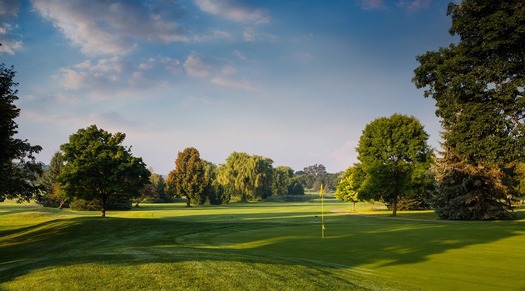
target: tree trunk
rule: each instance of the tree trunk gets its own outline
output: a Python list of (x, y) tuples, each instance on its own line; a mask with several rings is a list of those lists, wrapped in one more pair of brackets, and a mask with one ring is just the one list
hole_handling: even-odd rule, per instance
[(106, 218), (106, 202), (108, 197), (106, 196), (108, 195), (102, 195), (102, 217)]
[(394, 197), (392, 205), (392, 216), (395, 217), (397, 213), (397, 207), (398, 197), (397, 193)]
[(186, 207), (191, 207), (190, 201), (191, 203), (190, 199), (190, 196), (188, 195), (186, 195), (186, 199), (187, 199), (186, 203), (187, 203)]

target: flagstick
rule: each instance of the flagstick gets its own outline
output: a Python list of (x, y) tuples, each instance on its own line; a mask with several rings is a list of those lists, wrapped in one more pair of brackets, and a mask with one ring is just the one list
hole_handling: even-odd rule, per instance
[(323, 187), (321, 183), (320, 192), (322, 203), (322, 235), (322, 239), (326, 238), (325, 237), (325, 233), (324, 218), (324, 202)]

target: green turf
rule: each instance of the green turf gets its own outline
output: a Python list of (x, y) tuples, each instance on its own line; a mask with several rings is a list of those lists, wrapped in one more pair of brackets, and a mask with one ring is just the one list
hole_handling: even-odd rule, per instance
[(349, 205), (329, 199), (325, 205), (326, 239), (321, 238), (320, 215), (321, 205), (317, 199), (309, 202), (285, 203), (238, 203), (216, 207), (210, 206), (187, 208), (182, 204), (146, 204), (129, 211), (111, 211), (105, 220), (95, 212), (79, 212), (44, 208), (33, 205), (0, 204), (0, 289), (13, 290), (49, 289), (56, 290), (125, 290), (341, 290), (361, 289), (404, 290), (525, 290), (525, 280), (521, 271), (525, 255), (525, 212), (518, 212), (520, 219), (512, 221), (472, 222), (450, 222), (436, 219), (432, 212), (401, 212), (396, 220), (378, 205), (359, 204), (354, 213)]

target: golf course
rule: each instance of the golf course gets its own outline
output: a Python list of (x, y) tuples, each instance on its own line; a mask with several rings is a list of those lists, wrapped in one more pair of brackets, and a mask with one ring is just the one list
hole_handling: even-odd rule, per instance
[(447, 221), (437, 219), (432, 211), (400, 211), (396, 218), (390, 217), (390, 212), (377, 205), (358, 203), (355, 212), (349, 204), (331, 199), (324, 199), (325, 239), (321, 235), (321, 199), (315, 198), (307, 202), (280, 203), (276, 202), (236, 203), (220, 206), (185, 207), (185, 203), (144, 204), (129, 211), (108, 211), (106, 218), (100, 218), (100, 212), (75, 211), (47, 208), (34, 204), (0, 203), (0, 290), (265, 290), (524, 290), (525, 278), (522, 272), (525, 259), (525, 211), (517, 210), (517, 219), (500, 221)]

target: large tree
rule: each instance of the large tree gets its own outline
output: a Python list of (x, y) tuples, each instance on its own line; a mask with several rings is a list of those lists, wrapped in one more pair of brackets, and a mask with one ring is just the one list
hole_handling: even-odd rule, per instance
[(258, 155), (249, 155), (246, 153), (233, 152), (227, 159), (225, 164), (221, 165), (218, 170), (218, 180), (223, 186), (228, 195), (239, 197), (241, 202), (245, 202), (257, 199), (263, 199), (271, 195), (271, 191), (273, 172), (272, 160)]
[(34, 195), (38, 193), (38, 188), (35, 183), (36, 177), (41, 171), (41, 165), (36, 162), (34, 155), (43, 149), (39, 146), (31, 146), (28, 141), (15, 138), (18, 126), (14, 119), (20, 115), (20, 109), (13, 103), (18, 99), (17, 95), (18, 91), (14, 88), (19, 84), (14, 81), (15, 73), (13, 67), (7, 69), (4, 64), (0, 64), (0, 202), (6, 199), (16, 199), (29, 201)]
[[(414, 83), (419, 88), (425, 88), (425, 97), (432, 97), (436, 102), (436, 115), (441, 118), (441, 122), (444, 129), (443, 138), (444, 158), (440, 160), (440, 173), (438, 177), (438, 184), (444, 182), (441, 195), (457, 206), (457, 212), (479, 211), (470, 218), (490, 217), (494, 218), (507, 216), (503, 210), (506, 187), (496, 187), (497, 191), (487, 189), (481, 194), (480, 189), (473, 184), (452, 195), (447, 189), (460, 189), (464, 181), (449, 175), (460, 172), (478, 177), (482, 183), (499, 183), (497, 175), (490, 178), (476, 169), (495, 169), (491, 173), (502, 171), (510, 163), (525, 160), (523, 149), (525, 145), (525, 49), (525, 4), (522, 0), (502, 1), (464, 0), (449, 5), (447, 14), (452, 17), (452, 25), (449, 31), (451, 35), (458, 37), (458, 42), (436, 51), (427, 52), (417, 58), (421, 65), (415, 69)], [(500, 207), (483, 207), (489, 200), (492, 206), (501, 203)], [(447, 202), (441, 196), (440, 203), (444, 207)], [(451, 219), (456, 217), (467, 218), (460, 215), (450, 215)], [(473, 195), (483, 199), (469, 200)], [(465, 201), (459, 204), (457, 199)], [(451, 180), (457, 184), (452, 186)]]
[(189, 147), (178, 153), (175, 163), (175, 169), (170, 172), (167, 179), (167, 183), (176, 196), (186, 198), (188, 208), (192, 204), (196, 204), (200, 205), (206, 203), (206, 195), (205, 191), (210, 181), (209, 180), (205, 170), (205, 161), (201, 159), (198, 150), (192, 147)]
[(125, 138), (125, 134), (119, 132), (112, 134), (93, 125), (87, 128), (79, 130), (69, 137), (69, 143), (64, 144), (60, 147), (64, 157), (65, 165), (58, 178), (66, 194), (71, 197), (90, 200), (95, 199), (100, 199), (103, 218), (106, 214), (106, 202), (110, 196), (120, 196), (128, 199), (140, 195), (139, 191), (149, 182), (150, 173), (141, 158), (134, 157), (131, 152), (131, 148), (121, 145)]
[(432, 158), (432, 152), (427, 143), (428, 135), (419, 121), (414, 117), (399, 114), (395, 114), (390, 117), (381, 117), (366, 125), (358, 144), (357, 151), (361, 166), (365, 174), (365, 178), (358, 190), (363, 198), (370, 198), (383, 201), (392, 206), (392, 215), (396, 216), (398, 199), (402, 196), (413, 195), (415, 190), (420, 190), (421, 176), (430, 166)]

